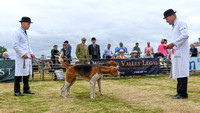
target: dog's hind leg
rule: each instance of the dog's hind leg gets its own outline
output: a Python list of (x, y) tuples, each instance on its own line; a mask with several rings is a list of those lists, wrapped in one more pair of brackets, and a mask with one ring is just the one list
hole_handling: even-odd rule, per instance
[(76, 79), (75, 77), (73, 80), (74, 81), (72, 81), (67, 89), (67, 95), (70, 95), (71, 94), (70, 91), (71, 86), (75, 83)]
[(66, 89), (69, 87), (70, 83), (69, 84), (66, 80), (65, 83), (61, 89), (61, 95), (59, 96), (63, 96), (61, 97), (66, 98), (65, 93)]
[(100, 78), (97, 80), (99, 91), (100, 94), (103, 95), (101, 88), (101, 78)]

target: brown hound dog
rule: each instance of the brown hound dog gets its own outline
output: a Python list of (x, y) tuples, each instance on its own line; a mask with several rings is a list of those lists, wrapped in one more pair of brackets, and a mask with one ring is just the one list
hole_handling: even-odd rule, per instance
[(70, 95), (70, 88), (74, 83), (75, 81), (77, 76), (81, 76), (81, 77), (86, 79), (89, 80), (90, 84), (90, 98), (93, 99), (95, 98), (95, 87), (96, 81), (97, 81), (99, 89), (100, 94), (103, 95), (103, 94), (101, 90), (101, 79), (103, 75), (101, 74), (109, 74), (114, 76), (118, 76), (119, 74), (118, 70), (117, 63), (113, 61), (108, 61), (110, 62), (99, 64), (101, 65), (89, 64), (85, 64), (71, 65), (66, 63), (62, 60), (61, 55), (59, 57), (59, 61), (67, 70), (65, 74), (65, 83), (61, 89), (61, 96), (66, 99), (65, 92), (67, 89), (67, 95)]

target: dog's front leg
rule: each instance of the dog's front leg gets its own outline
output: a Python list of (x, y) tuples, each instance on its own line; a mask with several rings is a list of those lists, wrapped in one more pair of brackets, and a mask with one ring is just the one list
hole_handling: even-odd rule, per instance
[(95, 82), (91, 80), (90, 83), (90, 98), (93, 99), (95, 98)]
[(100, 77), (98, 73), (94, 74), (95, 75), (91, 78), (90, 83), (90, 96), (93, 100), (95, 97), (95, 86), (96, 82)]
[(101, 88), (101, 79), (100, 77), (97, 81), (100, 94), (103, 95)]

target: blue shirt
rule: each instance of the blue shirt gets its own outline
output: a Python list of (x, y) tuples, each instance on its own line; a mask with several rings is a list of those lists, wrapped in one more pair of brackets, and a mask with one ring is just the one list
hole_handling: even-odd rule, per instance
[(71, 56), (71, 50), (72, 48), (70, 44), (68, 44), (67, 47), (67, 56)]
[[(5, 60), (5, 58), (1, 58), (1, 60)], [(7, 58), (7, 60), (11, 60), (11, 58)]]
[(63, 55), (67, 57), (67, 49), (66, 51), (63, 47), (61, 50), (63, 53)]
[(104, 51), (104, 54), (109, 54), (111, 57), (113, 55), (112, 51), (110, 49), (106, 48)]
[(119, 48), (115, 49), (115, 54), (116, 52), (119, 56), (119, 53), (118, 53), (122, 48), (127, 54), (127, 49), (123, 47), (117, 47)]

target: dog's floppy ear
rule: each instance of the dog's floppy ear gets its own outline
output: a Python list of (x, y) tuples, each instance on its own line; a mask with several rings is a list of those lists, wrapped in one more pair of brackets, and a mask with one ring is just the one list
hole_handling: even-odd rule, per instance
[(109, 65), (112, 66), (113, 66), (117, 67), (118, 63), (114, 61), (109, 61)]
[(118, 76), (119, 74), (118, 69), (116, 67), (112, 66), (111, 72), (113, 76)]

